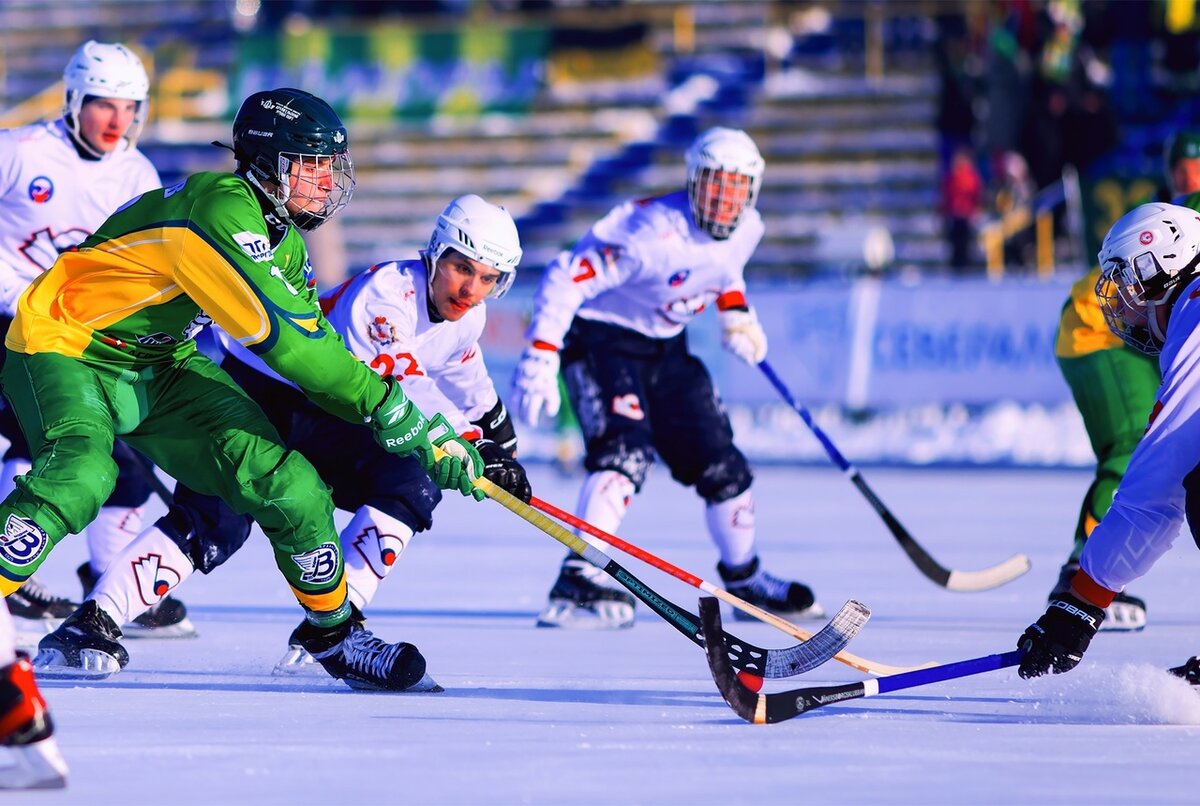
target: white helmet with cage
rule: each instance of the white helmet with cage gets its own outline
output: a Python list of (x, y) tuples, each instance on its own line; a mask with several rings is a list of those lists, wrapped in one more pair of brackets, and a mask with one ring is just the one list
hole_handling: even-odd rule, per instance
[(726, 239), (734, 232), (745, 210), (754, 207), (761, 184), (765, 163), (753, 140), (744, 131), (716, 126), (701, 134), (689, 149), (686, 156), (688, 192), (695, 224), (717, 239)]
[(501, 276), (488, 296), (495, 298), (503, 296), (511, 286), (522, 255), (522, 251), (516, 226), (511, 215), (504, 207), (491, 204), (476, 194), (466, 194), (450, 202), (438, 217), (427, 247), (424, 253), (429, 263), (429, 280), (431, 287), (437, 261), (446, 250), (452, 249), (470, 259), (479, 261), (498, 270)]
[(149, 79), (140, 59), (132, 50), (119, 43), (105, 43), (89, 40), (79, 47), (67, 64), (63, 76), (65, 94), (63, 114), (75, 140), (95, 156), (104, 156), (81, 138), (79, 127), (80, 112), (87, 98), (98, 98), (130, 100), (137, 102), (134, 118), (125, 136), (132, 148), (145, 121), (148, 105)]
[(1108, 327), (1127, 344), (1149, 355), (1160, 353), (1165, 340), (1165, 327), (1171, 294), (1195, 276), (1200, 262), (1200, 213), (1188, 207), (1157, 202), (1140, 205), (1113, 224), (1105, 238), (1098, 256), (1102, 272), (1095, 287)]

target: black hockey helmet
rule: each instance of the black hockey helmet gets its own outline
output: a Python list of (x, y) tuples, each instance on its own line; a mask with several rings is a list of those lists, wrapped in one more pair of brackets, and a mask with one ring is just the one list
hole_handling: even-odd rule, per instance
[[(307, 92), (292, 87), (255, 92), (244, 100), (233, 121), (233, 151), (238, 164), (237, 171), (274, 202), (278, 213), (302, 230), (311, 231), (330, 218), (349, 202), (355, 184), (346, 128), (337, 114), (325, 101)], [(313, 181), (297, 183), (297, 177), (304, 174)], [(310, 191), (298, 190), (299, 185), (306, 185)], [(292, 209), (288, 209), (288, 200), (293, 199)], [(320, 190), (312, 191), (313, 185), (320, 185)]]

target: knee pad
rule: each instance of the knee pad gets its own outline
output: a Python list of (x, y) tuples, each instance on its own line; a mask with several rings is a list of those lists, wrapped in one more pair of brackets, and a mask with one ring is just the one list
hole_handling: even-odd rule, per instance
[(433, 512), (442, 499), (442, 492), (418, 464), (414, 461), (402, 460), (405, 467), (396, 467), (389, 470), (387, 465), (376, 465), (370, 469), (372, 474), (368, 489), (360, 496), (343, 496), (335, 490), (334, 499), (339, 508), (358, 512), (364, 507), (369, 507), (386, 516), (398, 520), (415, 533), (431, 528)]
[(708, 504), (715, 504), (735, 498), (750, 488), (754, 479), (744, 455), (732, 445), (717, 461), (712, 462), (700, 475), (695, 484), (697, 492)]
[(247, 515), (238, 515), (218, 497), (199, 494), (182, 485), (178, 485), (175, 492), (175, 502), (167, 513), (154, 524), (187, 555), (196, 569), (206, 574), (222, 564), (243, 545), (251, 531), (252, 519)]
[(607, 440), (598, 448), (589, 445), (588, 455), (585, 461), (585, 468), (592, 473), (612, 471), (623, 476), (633, 484), (635, 492), (640, 492), (648, 472), (654, 461), (654, 453), (649, 444), (623, 437), (618, 437), (611, 440)]

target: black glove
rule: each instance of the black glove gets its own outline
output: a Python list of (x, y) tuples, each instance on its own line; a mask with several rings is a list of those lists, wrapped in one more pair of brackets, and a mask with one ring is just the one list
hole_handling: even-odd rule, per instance
[(474, 446), (478, 451), (484, 462), (483, 475), (489, 480), (526, 503), (530, 503), (532, 492), (524, 467), (513, 458), (510, 453), (490, 439), (481, 439), (474, 442)]
[(1019, 639), (1017, 645), (1024, 653), (1018, 671), (1020, 676), (1027, 679), (1044, 675), (1051, 670), (1056, 674), (1070, 671), (1079, 663), (1105, 616), (1103, 609), (1081, 600), (1069, 592), (1051, 599), (1046, 611), (1035, 623), (1029, 626)]

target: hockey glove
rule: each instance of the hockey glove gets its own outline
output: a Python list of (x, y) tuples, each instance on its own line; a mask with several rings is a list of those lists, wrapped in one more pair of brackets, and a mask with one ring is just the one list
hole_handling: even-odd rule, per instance
[(722, 331), (722, 346), (743, 361), (753, 366), (764, 360), (767, 353), (767, 339), (753, 308), (732, 308), (718, 312)]
[(426, 471), (440, 489), (457, 489), (462, 495), (471, 497), (481, 502), (487, 495), (473, 485), (473, 481), (483, 474), (484, 462), (476, 448), (468, 441), (458, 435), (443, 414), (437, 414), (429, 422), (428, 434), (432, 444), (442, 449), (446, 455), (437, 460), (432, 467), (426, 466)]
[(544, 409), (549, 418), (557, 415), (560, 405), (558, 378), (560, 360), (556, 349), (550, 345), (538, 342), (525, 349), (514, 372), (512, 388), (512, 401), (521, 421), (531, 426), (536, 426), (540, 412)]
[(511, 454), (495, 442), (488, 439), (480, 439), (473, 443), (483, 460), (483, 475), (492, 482), (526, 503), (530, 502), (532, 495), (531, 487), (524, 469)]
[(379, 444), (389, 452), (402, 455), (414, 454), (427, 471), (434, 463), (433, 453), (428, 434), (429, 423), (423, 412), (408, 398), (397, 381), (390, 375), (383, 378), (386, 388), (385, 395), (367, 420)]
[(1080, 599), (1068, 592), (1051, 599), (1046, 612), (1021, 635), (1016, 646), (1025, 652), (1018, 669), (1020, 677), (1027, 679), (1044, 675), (1051, 671), (1056, 674), (1069, 671), (1077, 666), (1104, 618), (1104, 610)]

